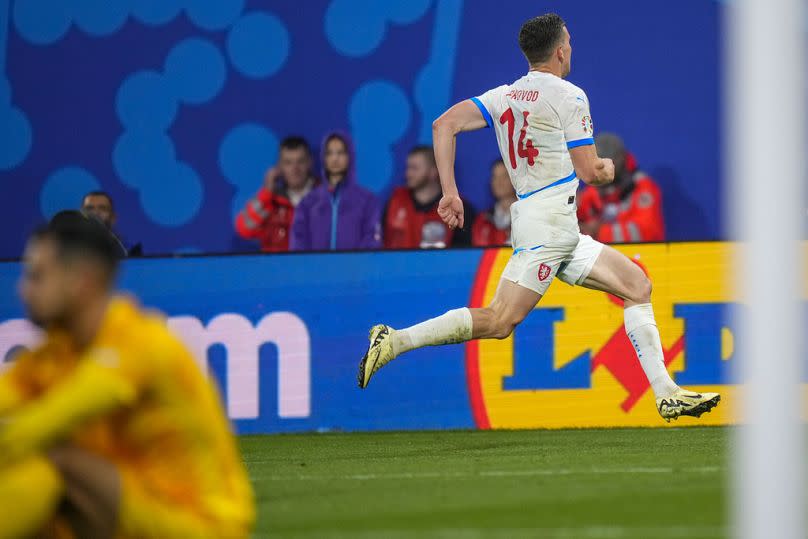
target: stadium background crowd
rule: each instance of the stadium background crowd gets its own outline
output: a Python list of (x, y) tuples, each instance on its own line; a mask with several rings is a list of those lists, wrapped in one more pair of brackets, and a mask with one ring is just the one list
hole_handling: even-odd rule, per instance
[[(353, 175), (346, 175), (343, 186), (353, 183), (373, 194), (348, 222), (370, 223), (358, 245), (421, 245), (397, 220), (402, 211), (421, 216), (436, 192), (429, 180), (418, 186), (415, 208), (387, 207), (408, 202), (400, 188), (426, 172), (408, 154), (415, 147), (431, 144), (431, 121), (452, 103), (479, 94), (525, 71), (524, 61), (513, 39), (480, 39), (490, 28), (489, 6), (481, 0), (394, 0), (357, 13), (348, 0), (316, 0), (300, 6), (281, 3), (270, 7), (250, 0), (184, 3), (113, 3), (99, 12), (78, 3), (64, 9), (42, 0), (42, 9), (55, 15), (45, 19), (16, 2), (5, 20), (8, 35), (0, 52), (0, 93), (5, 132), (0, 155), (0, 182), (14, 193), (0, 202), (0, 258), (17, 258), (22, 251), (25, 233), (63, 209), (76, 208), (86, 193), (103, 190), (113, 199), (118, 218), (115, 227), (128, 249), (140, 242), (144, 255), (255, 252), (268, 242), (276, 248), (330, 249), (332, 237), (310, 235), (329, 224), (327, 196), (305, 209), (309, 236), (244, 239), (251, 222), (235, 224), (244, 208), (263, 211), (248, 204), (259, 192), (266, 171), (280, 162), (280, 142), (292, 135), (303, 137), (312, 149), (311, 180), (323, 180), (322, 136), (338, 128), (354, 145)], [(570, 81), (589, 90), (596, 133), (616, 132), (661, 191), (666, 241), (727, 239), (721, 225), (719, 111), (719, 2), (689, 2), (677, 7), (618, 0), (608, 5), (588, 1), (566, 18), (577, 29), (575, 66)], [(474, 220), (455, 238), (428, 227), (425, 245), (506, 243), (504, 202), (497, 205), (490, 186), (491, 163), (497, 155), (490, 130), (468, 135), (458, 147), (458, 180), (463, 197), (483, 218), (475, 233)], [(588, 228), (615, 242), (646, 238), (639, 226), (600, 227), (598, 221), (610, 222), (621, 205), (580, 194)], [(277, 196), (260, 204), (280, 203), (285, 187), (294, 206), (309, 188), (323, 196), (328, 187), (290, 178), (289, 173), (266, 176), (264, 183)], [(497, 27), (503, 35), (515, 35), (525, 15), (519, 9), (497, 14)], [(293, 212), (290, 207), (272, 214), (276, 232), (292, 233)], [(611, 40), (600, 39), (602, 20), (609, 20)], [(342, 212), (358, 203), (353, 194), (340, 202)], [(551, 2), (542, 9), (564, 11), (564, 2)], [(647, 203), (648, 196), (636, 191), (639, 204)], [(687, 69), (692, 77), (671, 76)]]

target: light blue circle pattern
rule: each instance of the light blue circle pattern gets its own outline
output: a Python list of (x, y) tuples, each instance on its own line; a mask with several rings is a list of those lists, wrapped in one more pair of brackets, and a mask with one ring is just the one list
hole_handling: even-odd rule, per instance
[(19, 108), (12, 108), (5, 105), (0, 105), (0, 169), (9, 170), (20, 164), (29, 153), (32, 143), (32, 129), (28, 119)]
[[(187, 224), (198, 212), (203, 199), (203, 183), (190, 164), (177, 161), (174, 145), (166, 133), (176, 117), (179, 102), (196, 105), (212, 100), (222, 90), (227, 74), (224, 60), (218, 48), (203, 39), (188, 39), (173, 47), (166, 59), (164, 73), (145, 71), (131, 74), (120, 86), (115, 106), (125, 130), (115, 145), (112, 162), (122, 181), (139, 191), (145, 214), (165, 227)], [(194, 0), (107, 0), (102, 7), (93, 0), (20, 0), (14, 3), (14, 21), (21, 36), (34, 44), (48, 44), (61, 38), (74, 23), (87, 34), (104, 35), (118, 30), (130, 15), (146, 25), (166, 24), (183, 10), (194, 25), (207, 30), (220, 30), (230, 27), (226, 42), (227, 53), (234, 68), (249, 78), (267, 78), (282, 68), (290, 54), (290, 33), (276, 16), (258, 11), (241, 16), (245, 1), (201, 2)], [(412, 110), (404, 89), (388, 81), (370, 81), (357, 89), (349, 105), (350, 124), (358, 147), (357, 166), (362, 182), (378, 193), (388, 185), (393, 171), (393, 146), (410, 127)], [(380, 45), (390, 24), (409, 24), (424, 16), (433, 0), (331, 0), (325, 19), (326, 38), (337, 51), (354, 58), (368, 55)], [(220, 145), (220, 166), (228, 181), (238, 188), (234, 203), (234, 214), (250, 196), (266, 167), (276, 160), (278, 137), (265, 127), (245, 123), (228, 132)], [(0, 133), (3, 141), (20, 141), (15, 144), (4, 144), (0, 152), (0, 168), (27, 155), (31, 142), (30, 125), (22, 113), (14, 109), (4, 112), (2, 107), (10, 102), (6, 85), (0, 83)], [(99, 185), (89, 172), (70, 166), (51, 176), (42, 192), (42, 209), (51, 208), (69, 183), (80, 193), (67, 193), (73, 198)], [(1, 130), (14, 126), (14, 136)]]
[(185, 162), (177, 162), (173, 167), (164, 169), (162, 177), (156, 177), (140, 191), (141, 203), (147, 216), (157, 224), (168, 227), (174, 227), (184, 225), (191, 221), (198, 213), (203, 199), (203, 188), (201, 180), (195, 170)]
[(133, 10), (132, 15), (141, 22), (147, 25), (158, 26), (167, 23), (176, 17), (182, 9), (182, 2), (175, 0), (137, 0), (132, 7)]
[(226, 67), (224, 59), (218, 48), (208, 41), (195, 38), (183, 40), (174, 46), (167, 56), (165, 64), (165, 79), (172, 91), (175, 98), (183, 102), (191, 104), (200, 104), (211, 100), (220, 92), (224, 85), (226, 77)]
[(10, 84), (6, 77), (0, 75), (0, 170), (6, 170), (11, 169), (20, 164), (26, 157), (31, 149), (32, 141), (32, 132), (31, 125), (26, 115), (18, 108), (12, 106), (11, 99), (11, 89)]
[(189, 223), (199, 212), (204, 197), (203, 184), (196, 171), (188, 163), (178, 162), (173, 142), (166, 132), (174, 122), (180, 102), (196, 105), (212, 100), (223, 88), (226, 76), (225, 61), (220, 51), (210, 41), (191, 37), (174, 46), (167, 56), (164, 73), (141, 71), (132, 74), (124, 80), (118, 92), (116, 103), (117, 113), (125, 129), (117, 141), (112, 155), (114, 168), (120, 180), (138, 191), (141, 204), (146, 215), (161, 226), (179, 227)]
[[(173, 143), (166, 132), (174, 122), (180, 103), (198, 105), (209, 101), (222, 91), (227, 75), (225, 62), (220, 50), (208, 41), (192, 38), (176, 44), (167, 56), (163, 74), (149, 70), (132, 73), (123, 80), (116, 97), (116, 110), (124, 129), (113, 150), (113, 165), (121, 181), (138, 191), (143, 209), (149, 218), (165, 226), (180, 226), (188, 223), (199, 211), (203, 198), (203, 185), (196, 171), (187, 163), (178, 162)], [(62, 39), (73, 23), (87, 34), (101, 36), (118, 31), (130, 16), (147, 25), (161, 25), (169, 22), (183, 10), (194, 25), (205, 30), (221, 30), (231, 27), (227, 40), (227, 52), (235, 69), (250, 78), (267, 78), (281, 69), (289, 56), (290, 38), (287, 28), (277, 17), (262, 11), (241, 16), (246, 1), (204, 2), (197, 0), (72, 0), (20, 0), (14, 3), (14, 22), (20, 35), (31, 43), (45, 45)], [(22, 111), (10, 108), (10, 89), (6, 80), (0, 80), (0, 168), (13, 168), (29, 153), (32, 138), (30, 124)], [(231, 179), (254, 188), (255, 174), (261, 174), (265, 166), (276, 159), (278, 138), (267, 130), (254, 126), (230, 132), (237, 140), (256, 150), (258, 154), (244, 155), (237, 166), (230, 165)], [(41, 192), (43, 208), (54, 206), (70, 181), (81, 193), (99, 186), (89, 172), (69, 166), (53, 176)], [(241, 202), (247, 191), (240, 188), (235, 201)], [(230, 148), (224, 154), (231, 155), (240, 151)]]
[(404, 90), (394, 83), (384, 80), (375, 80), (364, 84), (353, 94), (349, 106), (349, 120), (357, 151), (356, 158), (357, 175), (365, 186), (377, 193), (383, 191), (392, 179), (394, 159), (393, 147), (409, 129), (412, 113), (410, 103)]
[(290, 47), (290, 38), (289, 33), (284, 24), (274, 15), (256, 12), (247, 14), (236, 22), (230, 30), (227, 39), (227, 50), (233, 66), (246, 77), (253, 78), (266, 78), (276, 73), (285, 63), (289, 55)]
[(194, 24), (200, 28), (208, 30), (221, 30), (228, 27), (236, 20), (243, 10), (244, 4), (244, 0), (222, 0), (212, 1), (186, 0), (186, 11), (188, 16)]
[(40, 45), (51, 43), (61, 38), (68, 30), (72, 21), (72, 17), (68, 3), (54, 0), (18, 0), (13, 3), (13, 18), (18, 31), (22, 37), (32, 43)]
[(112, 158), (114, 167), (117, 175), (123, 183), (135, 189), (148, 189), (157, 182), (158, 186), (163, 171), (172, 170), (176, 162), (176, 156), (173, 141), (163, 132), (147, 132), (125, 131), (118, 139), (113, 150)]
[(116, 107), (119, 118), (126, 129), (138, 131), (166, 129), (172, 125), (177, 112), (178, 105), (174, 96), (165, 79), (161, 74), (154, 71), (138, 71), (128, 76), (121, 85), (117, 94)]
[(389, 23), (408, 24), (420, 19), (429, 10), (432, 0), (332, 0), (327, 9), (325, 17), (325, 31), (327, 39), (335, 50), (347, 56), (358, 57), (366, 56), (375, 50), (383, 40)]
[(82, 197), (88, 192), (100, 189), (100, 183), (92, 174), (85, 169), (80, 167), (70, 166), (57, 170), (48, 177), (40, 193), (40, 211), (47, 220), (60, 211), (70, 209), (76, 209), (80, 206)]
[(63, 37), (74, 23), (84, 32), (97, 36), (112, 34), (123, 26), (130, 15), (143, 23), (155, 26), (168, 23), (184, 9), (190, 21), (199, 28), (206, 30), (222, 30), (232, 25), (239, 18), (244, 6), (244, 0), (222, 0), (212, 1), (190, 0), (16, 0), (13, 4), (13, 17), (16, 28), (22, 37), (33, 44), (42, 45), (52, 43)]
[(261, 125), (253, 123), (244, 123), (233, 128), (224, 136), (219, 149), (219, 166), (228, 182), (236, 188), (232, 210), (234, 218), (254, 193), (267, 168), (277, 161), (279, 139), (273, 132)]
[(64, 3), (72, 5), (74, 22), (81, 29), (88, 34), (99, 36), (112, 34), (123, 26), (129, 14), (129, 2), (125, 0), (106, 0), (102, 1), (90, 0), (73, 0)]
[(395, 0), (384, 3), (381, 9), (387, 18), (394, 23), (400, 25), (405, 25), (413, 23), (422, 17), (429, 9), (433, 0)]

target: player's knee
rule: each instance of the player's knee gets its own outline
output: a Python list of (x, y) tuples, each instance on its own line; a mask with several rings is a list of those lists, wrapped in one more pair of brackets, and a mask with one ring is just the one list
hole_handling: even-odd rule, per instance
[(519, 320), (512, 316), (506, 313), (501, 313), (496, 319), (494, 326), (494, 333), (493, 337), (497, 339), (504, 339), (510, 336), (513, 332), (515, 328), (521, 320)]
[(498, 321), (494, 329), (493, 336), (496, 339), (504, 339), (510, 336), (515, 328), (516, 324), (506, 321), (502, 320)]
[(484, 338), (505, 339), (510, 335), (518, 321), (513, 320), (505, 310), (503, 305), (495, 303), (487, 307), (480, 309), (479, 314), (480, 319), (484, 321), (484, 325), (485, 329), (482, 336)]
[(652, 283), (648, 276), (638, 268), (632, 277), (629, 289), (629, 299), (636, 303), (648, 303), (651, 301)]

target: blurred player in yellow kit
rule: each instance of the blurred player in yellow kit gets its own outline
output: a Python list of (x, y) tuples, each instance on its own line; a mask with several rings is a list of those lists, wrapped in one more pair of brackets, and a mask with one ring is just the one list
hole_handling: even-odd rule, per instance
[(117, 267), (117, 253), (106, 231), (95, 222), (75, 212), (64, 212), (30, 238), (19, 290), (31, 320), (47, 331), (43, 345), (18, 357), (0, 377), (0, 538), (40, 536), (73, 537), (135, 537), (139, 538), (248, 537), (254, 518), (254, 496), (218, 395), (185, 347), (168, 331), (164, 321), (111, 292)]

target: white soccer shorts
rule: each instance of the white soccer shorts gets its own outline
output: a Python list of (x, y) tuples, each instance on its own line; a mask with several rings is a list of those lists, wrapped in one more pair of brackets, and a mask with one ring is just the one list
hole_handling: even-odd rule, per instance
[(564, 249), (565, 245), (559, 246), (547, 246), (532, 250), (524, 250), (517, 252), (512, 256), (503, 272), (502, 277), (540, 294), (544, 295), (553, 279), (557, 277), (562, 281), (571, 285), (580, 285), (586, 280), (603, 248), (603, 244), (586, 235), (578, 233), (578, 241), (573, 249)]
[(518, 201), (511, 205), (512, 237), (514, 252), (501, 277), (544, 295), (555, 276), (571, 285), (580, 285), (588, 276), (604, 246), (589, 236), (580, 234), (575, 203), (576, 194), (575, 185), (558, 187)]

